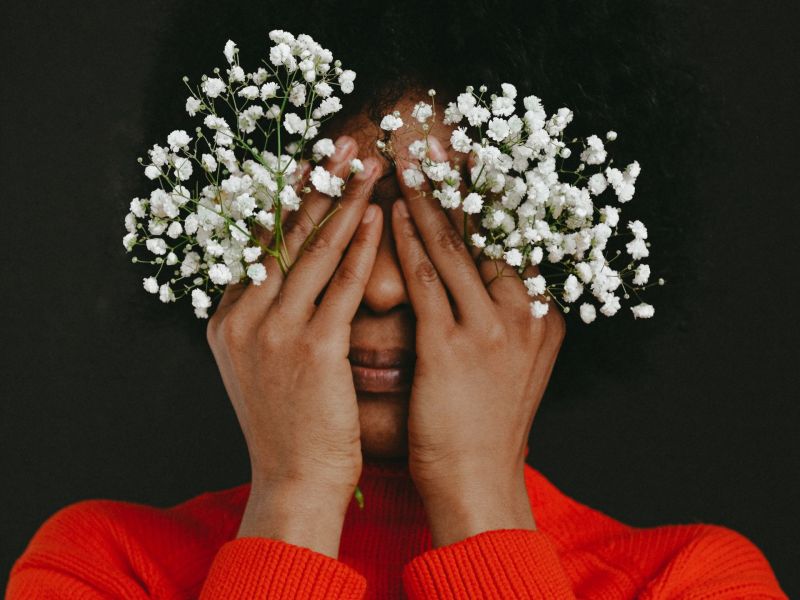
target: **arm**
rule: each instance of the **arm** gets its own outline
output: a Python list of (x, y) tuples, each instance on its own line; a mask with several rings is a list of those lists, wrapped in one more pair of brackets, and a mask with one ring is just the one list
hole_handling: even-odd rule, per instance
[[(477, 266), (462, 238), (425, 183), (420, 190), (408, 188), (401, 175), (408, 162), (398, 156), (398, 178), (405, 200), (395, 202), (392, 224), (399, 257), (417, 319), (417, 364), (409, 413), (409, 468), (426, 508), (434, 549), (415, 558), (404, 570), (404, 583), (411, 598), (491, 597), (566, 598), (575, 597), (548, 536), (537, 531), (524, 482), (524, 458), (529, 431), (564, 335), (564, 318), (554, 309), (545, 318), (535, 319), (529, 310), (529, 297), (520, 278), (501, 261), (486, 261)], [(443, 148), (431, 137), (431, 160), (448, 160)], [(463, 217), (455, 211), (447, 211), (457, 223)]]

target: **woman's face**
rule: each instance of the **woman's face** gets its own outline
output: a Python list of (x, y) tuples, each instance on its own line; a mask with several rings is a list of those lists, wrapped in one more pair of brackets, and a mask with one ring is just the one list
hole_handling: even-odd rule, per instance
[[(407, 424), (409, 400), (415, 353), (415, 319), (396, 252), (391, 225), (392, 204), (401, 194), (393, 165), (377, 149), (376, 142), (384, 132), (364, 113), (340, 120), (331, 120), (324, 134), (335, 140), (338, 135), (350, 135), (359, 145), (359, 158), (378, 157), (384, 170), (373, 191), (372, 201), (381, 206), (384, 214), (383, 231), (377, 256), (361, 305), (352, 323), (350, 357), (359, 407), (362, 450), (365, 456), (377, 458), (399, 458), (407, 455)], [(411, 111), (416, 102), (430, 100), (424, 91), (406, 93), (390, 110), (399, 110), (405, 122), (409, 122)], [(408, 143), (422, 136), (405, 127), (395, 132), (395, 147), (397, 155), (406, 155)], [(454, 159), (456, 153), (448, 148), (452, 128), (439, 122), (432, 125), (431, 134), (439, 139)]]

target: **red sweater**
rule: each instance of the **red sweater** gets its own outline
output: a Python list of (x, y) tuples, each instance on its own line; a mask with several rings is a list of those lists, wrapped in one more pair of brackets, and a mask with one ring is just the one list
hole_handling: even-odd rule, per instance
[(718, 525), (699, 524), (636, 528), (619, 522), (564, 495), (537, 470), (527, 465), (525, 476), (537, 530), (498, 530), (484, 532), (444, 547), (433, 549), (423, 506), (406, 467), (387, 467), (366, 463), (360, 485), (366, 498), (363, 511), (352, 501), (346, 515), (338, 560), (306, 548), (273, 539), (236, 537), (250, 485), (203, 494), (171, 508), (162, 508), (108, 500), (82, 501), (62, 509), (44, 523), (12, 570), (6, 600), (46, 598), (115, 599), (168, 599), (199, 598), (217, 600), (297, 598), (501, 598), (681, 599), (786, 598), (762, 552), (745, 536)]

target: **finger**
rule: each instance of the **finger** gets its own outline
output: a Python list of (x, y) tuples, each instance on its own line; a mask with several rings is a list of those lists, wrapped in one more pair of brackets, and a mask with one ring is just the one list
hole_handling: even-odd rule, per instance
[[(333, 203), (332, 198), (317, 191), (312, 191), (303, 198), (300, 206), (301, 210), (290, 215), (282, 225), (284, 236), (284, 242), (278, 250), (288, 253), (284, 257), (291, 262), (295, 257), (300, 246), (316, 224), (322, 220)], [(267, 310), (282, 287), (285, 277), (276, 256), (267, 254), (262, 261), (267, 273), (266, 280), (259, 285), (249, 285), (239, 299), (239, 304), (244, 304), (243, 309), (262, 315)], [(355, 141), (346, 135), (337, 139), (337, 150), (333, 157), (324, 161), (325, 168), (337, 174), (345, 174), (349, 168), (349, 161), (354, 155), (357, 149)], [(288, 213), (284, 209), (283, 216)]]
[(364, 292), (374, 264), (382, 232), (382, 211), (378, 205), (372, 204), (366, 208), (358, 228), (319, 305), (312, 318), (312, 322), (328, 325), (332, 324), (351, 323), (363, 298)]
[[(468, 320), (481, 320), (493, 308), (491, 300), (482, 284), (480, 275), (469, 251), (462, 238), (462, 233), (454, 227), (438, 200), (433, 195), (427, 179), (419, 189), (409, 187), (402, 172), (413, 167), (405, 157), (398, 157), (398, 180), (404, 196), (407, 200), (407, 206), (422, 239), (427, 253), (454, 299), (459, 315)], [(439, 162), (448, 158), (439, 142), (432, 135), (429, 139), (431, 160)]]
[(369, 158), (364, 160), (364, 170), (356, 175), (351, 181), (341, 203), (319, 231), (305, 248), (287, 276), (276, 303), (283, 318), (309, 320), (316, 309), (315, 302), (320, 293), (330, 280), (366, 210), (375, 183), (381, 172), (376, 158)]
[[(482, 256), (479, 260), (479, 270), (485, 286), (493, 302), (504, 312), (509, 310), (522, 312), (530, 310), (530, 303), (535, 299), (544, 302), (544, 296), (531, 297), (516, 268), (511, 266), (502, 259), (492, 260)], [(538, 269), (534, 267), (535, 272), (532, 276), (538, 274)]]
[(404, 200), (398, 199), (393, 203), (392, 226), (397, 252), (407, 289), (417, 320), (422, 323), (435, 322), (444, 325), (453, 325), (455, 320), (445, 288), (434, 265), (430, 260)]

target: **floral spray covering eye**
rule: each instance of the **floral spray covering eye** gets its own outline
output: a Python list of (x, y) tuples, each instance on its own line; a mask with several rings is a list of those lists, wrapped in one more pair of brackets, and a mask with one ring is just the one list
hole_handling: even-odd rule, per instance
[[(269, 33), (270, 46), (267, 58), (251, 73), (240, 66), (238, 46), (229, 39), (223, 51), (227, 64), (223, 74), (218, 68), (194, 87), (183, 77), (191, 93), (184, 104), (187, 114), (203, 121), (192, 133), (177, 129), (167, 136), (166, 145), (154, 145), (148, 152), (148, 160), (139, 159), (146, 177), (157, 185), (146, 198), (133, 198), (125, 222), (124, 246), (134, 262), (153, 265), (155, 273), (143, 279), (143, 288), (167, 304), (189, 295), (196, 317), (207, 319), (213, 296), (221, 294), (226, 284), (247, 281), (259, 286), (268, 275), (261, 261), (267, 254), (274, 257), (284, 273), (288, 268), (282, 221), (288, 212), (298, 210), (309, 187), (296, 191), (305, 164), (314, 165), (335, 152), (332, 139), (317, 139), (321, 125), (342, 109), (340, 95), (352, 93), (356, 76), (308, 35), (275, 30)], [(318, 191), (332, 197), (340, 197), (346, 182), (317, 165), (310, 173), (310, 184)], [(272, 242), (265, 245), (255, 232), (257, 225), (272, 233)], [(359, 160), (352, 161), (352, 173), (364, 169)]]
[[(189, 116), (203, 120), (191, 134), (182, 129), (170, 132), (164, 145), (155, 144), (140, 161), (146, 177), (157, 185), (147, 197), (131, 199), (122, 243), (134, 262), (151, 265), (155, 272), (142, 280), (144, 289), (167, 304), (189, 295), (196, 317), (206, 319), (213, 300), (229, 283), (248, 282), (258, 286), (268, 277), (262, 259), (272, 255), (284, 273), (289, 267), (282, 226), (287, 212), (299, 210), (305, 194), (312, 189), (334, 198), (341, 196), (347, 183), (317, 164), (336, 151), (332, 140), (318, 137), (321, 125), (342, 109), (341, 96), (353, 92), (356, 73), (346, 68), (310, 36), (273, 29), (267, 58), (251, 73), (240, 66), (238, 46), (230, 39), (222, 50), (227, 64), (224, 73), (218, 68), (193, 87), (184, 76), (190, 94), (184, 107)], [(611, 317), (620, 310), (620, 295), (627, 300), (650, 286), (650, 267), (636, 262), (649, 256), (646, 226), (638, 220), (625, 224), (632, 237), (626, 246), (628, 265), (611, 265), (623, 254), (605, 258), (608, 239), (619, 234), (621, 207), (598, 202), (614, 193), (618, 205), (631, 201), (641, 166), (634, 161), (622, 170), (611, 165), (604, 143), (616, 140), (616, 132), (565, 142), (564, 131), (574, 114), (565, 107), (548, 116), (537, 96), (525, 96), (518, 111), (516, 86), (504, 82), (501, 93), (486, 97), (487, 86), (469, 87), (444, 109), (443, 124), (456, 126), (449, 141), (453, 149), (473, 159), (466, 182), (450, 161), (436, 162), (429, 158), (428, 135), (437, 115), (434, 90), (429, 91), (430, 102), (417, 102), (406, 125), (398, 111), (384, 117), (379, 126), (388, 133), (377, 145), (390, 158), (394, 151), (390, 132), (411, 126), (421, 134), (407, 149), (419, 164), (401, 174), (407, 186), (417, 188), (428, 178), (434, 188), (433, 194), (444, 208), (464, 210), (464, 239), (488, 258), (502, 260), (522, 275), (528, 265), (548, 266), (554, 272), (523, 279), (529, 294), (547, 301), (531, 300), (531, 313), (539, 318), (548, 313), (550, 298), (566, 311), (588, 292), (600, 303), (599, 313)], [(596, 305), (585, 301), (579, 307), (580, 319), (589, 324), (596, 319)], [(631, 308), (634, 318), (650, 318), (655, 308), (640, 300)], [(297, 190), (305, 165), (312, 166), (307, 187)], [(271, 233), (271, 241), (265, 244), (256, 232), (259, 227)], [(468, 216), (478, 219), (479, 230), (468, 233)], [(364, 169), (360, 160), (351, 161), (351, 174)]]
[[(647, 227), (640, 220), (628, 221), (620, 234), (621, 205), (632, 200), (641, 167), (635, 160), (622, 170), (613, 166), (605, 146), (618, 138), (616, 131), (606, 132), (605, 141), (596, 135), (565, 141), (565, 129), (573, 119), (572, 111), (564, 107), (548, 116), (538, 96), (526, 96), (518, 110), (516, 86), (503, 82), (500, 94), (487, 95), (487, 86), (468, 87), (444, 108), (442, 123), (454, 126), (449, 142), (453, 150), (471, 158), (465, 181), (457, 165), (431, 160), (429, 141), (431, 122), (436, 120), (435, 89), (428, 90), (429, 102), (417, 102), (406, 123), (398, 111), (383, 117), (380, 127), (386, 132), (377, 147), (391, 159), (395, 152), (393, 132), (405, 127), (419, 134), (408, 146), (408, 156), (416, 162), (401, 174), (407, 186), (418, 189), (428, 179), (434, 196), (445, 209), (460, 209), (464, 212), (463, 241), (479, 250), (487, 259), (502, 260), (520, 275), (532, 264), (549, 273), (522, 279), (529, 295), (546, 299), (530, 301), (531, 314), (538, 319), (547, 314), (552, 298), (566, 314), (579, 299), (591, 296), (599, 303), (599, 312), (608, 318), (620, 311), (620, 299), (638, 299), (630, 308), (634, 318), (651, 318), (655, 307), (641, 300), (638, 293), (651, 285), (664, 285), (663, 277), (650, 284), (650, 266), (639, 261), (650, 256)], [(609, 259), (605, 255), (610, 237), (630, 235), (626, 248), (627, 263), (620, 249)], [(597, 308), (593, 302), (583, 301), (578, 308), (581, 320), (587, 324), (596, 320)], [(470, 215), (478, 224), (477, 231), (469, 231)]]

